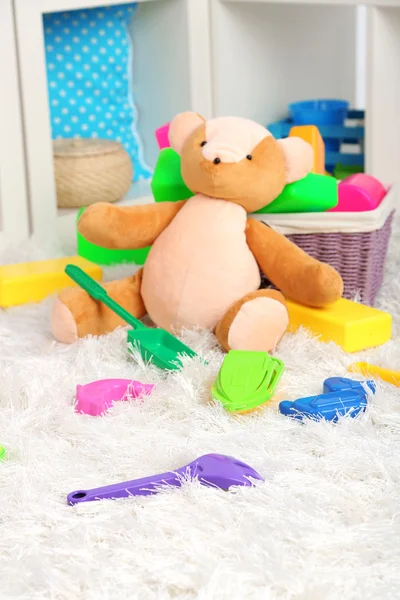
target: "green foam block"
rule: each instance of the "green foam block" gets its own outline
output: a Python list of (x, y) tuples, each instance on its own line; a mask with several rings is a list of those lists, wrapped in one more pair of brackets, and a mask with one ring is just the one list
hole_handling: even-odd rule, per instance
[(285, 213), (324, 212), (338, 205), (338, 185), (337, 180), (333, 177), (313, 173), (309, 173), (305, 178), (290, 184), (286, 185), (282, 192), (272, 203), (255, 212), (268, 214)]
[[(98, 246), (90, 242), (77, 231), (77, 247), (78, 255), (92, 262), (101, 266), (108, 266), (124, 264), (130, 264), (143, 265), (150, 250), (150, 247), (139, 249), (129, 250), (109, 249)], [(78, 221), (84, 209), (82, 208), (78, 213)]]
[(181, 163), (180, 156), (171, 148), (165, 148), (160, 151), (152, 179), (151, 184), (152, 193), (156, 202), (175, 201), (186, 200), (194, 195), (189, 189), (184, 182), (181, 173)]

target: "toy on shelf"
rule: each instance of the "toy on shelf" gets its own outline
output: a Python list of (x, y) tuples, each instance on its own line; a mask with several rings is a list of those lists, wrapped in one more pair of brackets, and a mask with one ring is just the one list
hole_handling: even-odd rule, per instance
[(5, 458), (6, 452), (4, 447), (0, 446), (0, 461), (1, 461)]
[(363, 166), (357, 165), (346, 165), (339, 163), (335, 165), (333, 172), (334, 177), (339, 180), (343, 180), (351, 175), (364, 172)]
[(256, 212), (258, 214), (274, 214), (316, 212), (323, 212), (336, 206), (338, 202), (338, 188), (337, 181), (333, 178), (329, 176), (310, 173), (304, 178), (285, 186), (282, 192), (271, 204), (267, 205)]
[(78, 267), (69, 264), (66, 268), (67, 275), (89, 294), (92, 298), (103, 303), (114, 312), (120, 316), (125, 322), (135, 328), (128, 331), (128, 343), (137, 348), (144, 360), (150, 361), (156, 366), (162, 369), (174, 370), (178, 370), (182, 368), (181, 358), (185, 355), (192, 358), (196, 356), (196, 353), (171, 334), (163, 329), (155, 329), (147, 327), (139, 320), (134, 317), (108, 295), (107, 291), (102, 286), (92, 279)]
[(185, 466), (174, 471), (168, 472), (139, 479), (88, 490), (78, 490), (70, 493), (67, 497), (67, 504), (73, 505), (85, 502), (107, 499), (113, 499), (127, 498), (133, 496), (144, 496), (156, 494), (165, 486), (181, 487), (184, 478), (197, 478), (200, 483), (206, 486), (227, 490), (234, 486), (254, 486), (253, 481), (263, 481), (261, 475), (254, 469), (248, 465), (232, 457), (218, 454), (207, 454), (197, 459)]
[(159, 128), (155, 131), (155, 134), (160, 150), (170, 147), (168, 136), (169, 131), (170, 123), (168, 123), (163, 126)]
[(181, 175), (181, 162), (180, 157), (174, 149), (170, 148), (164, 148), (159, 154), (151, 183), (151, 188), (155, 202), (176, 201), (188, 199), (194, 195), (187, 187)]
[[(94, 244), (90, 242), (77, 230), (77, 248), (79, 256), (80, 256), (98, 265), (105, 266), (110, 266), (124, 264), (130, 264), (143, 265), (151, 248), (149, 247), (133, 249), (105, 248), (99, 245)], [(85, 209), (83, 207), (78, 213), (77, 222), (79, 220)]]
[[(290, 116), (286, 119), (267, 125), (268, 130), (278, 139), (289, 137), (291, 128), (295, 125), (313, 125), (317, 126), (323, 139), (325, 147), (325, 167), (327, 171), (334, 172), (336, 166), (340, 164), (345, 168), (354, 167), (364, 170), (364, 159), (363, 146), (365, 134), (364, 121), (366, 112), (358, 110), (348, 110), (348, 102), (340, 100), (312, 100), (289, 105)], [(342, 142), (350, 145), (357, 146), (357, 151), (351, 152), (342, 152), (340, 147)], [(358, 151), (360, 146), (362, 151)]]
[(132, 398), (139, 399), (150, 394), (154, 388), (154, 384), (145, 384), (127, 379), (106, 379), (92, 382), (85, 385), (77, 385), (76, 390), (76, 394), (75, 411), (93, 416), (100, 416), (107, 412), (115, 402), (123, 400), (128, 400)]
[(339, 183), (338, 188), (338, 194), (339, 200), (337, 206), (328, 210), (331, 212), (361, 212), (375, 210), (380, 204), (387, 193), (386, 189), (380, 181), (373, 177), (362, 173), (358, 173), (350, 176)]
[(367, 406), (368, 394), (375, 394), (375, 387), (373, 382), (355, 382), (348, 379), (335, 377), (325, 380), (323, 390), (323, 394), (299, 399), (293, 402), (289, 401), (280, 402), (279, 409), (282, 414), (298, 420), (302, 420), (306, 418), (314, 420), (319, 420), (323, 419), (329, 421), (336, 422), (340, 416), (349, 416), (353, 418), (365, 410)]
[(359, 373), (362, 375), (367, 376), (376, 377), (397, 387), (400, 387), (400, 372), (372, 365), (363, 361), (358, 363), (354, 363), (347, 368), (351, 372)]
[(341, 299), (335, 303), (325, 308), (313, 308), (302, 305), (289, 300), (287, 302), (290, 320), (289, 330), (293, 332), (302, 326), (319, 336), (322, 341), (332, 341), (338, 344), (347, 352), (354, 352), (381, 345), (390, 340), (392, 332), (392, 318), (389, 313), (344, 299)]
[(232, 413), (244, 413), (252, 411), (269, 401), (273, 395), (284, 370), (284, 365), (279, 359), (271, 357), (266, 352), (230, 351), (225, 357), (218, 376), (212, 387), (212, 397), (223, 405), (224, 409)]
[(311, 145), (314, 152), (314, 156), (313, 173), (324, 175), (326, 174), (325, 167), (325, 147), (324, 142), (318, 128), (314, 125), (299, 125), (291, 128), (289, 133), (289, 137), (299, 137)]
[(102, 271), (100, 267), (79, 256), (31, 262), (0, 266), (0, 306), (5, 308), (32, 302), (39, 302), (48, 296), (72, 285), (65, 273), (66, 264), (73, 264), (79, 267), (98, 281), (102, 279)]
[[(340, 299), (343, 288), (342, 279), (335, 269), (312, 258), (276, 231), (248, 215), (273, 202), (287, 185), (305, 178), (313, 167), (312, 147), (300, 138), (277, 140), (261, 125), (249, 120), (235, 117), (221, 117), (207, 121), (193, 111), (177, 115), (170, 123), (169, 137), (173, 150), (180, 155), (182, 178), (188, 189), (197, 193), (187, 200), (120, 207), (105, 203), (86, 208), (78, 223), (79, 232), (89, 241), (105, 247), (122, 249), (152, 247), (143, 269), (119, 281), (109, 282), (104, 286), (111, 297), (138, 320), (147, 315), (160, 330), (149, 332), (144, 329), (128, 334), (143, 341), (151, 335), (153, 351), (166, 341), (164, 330), (178, 334), (187, 328), (214, 330), (223, 349), (269, 351), (276, 347), (288, 327), (288, 315), (284, 295), (309, 305), (326, 306)], [(53, 330), (58, 340), (67, 343), (88, 335), (101, 335), (121, 326), (124, 318), (102, 308), (86, 293), (69, 290), (59, 295), (52, 313)], [(278, 290), (261, 289), (260, 269)], [(168, 345), (168, 365), (179, 349)]]

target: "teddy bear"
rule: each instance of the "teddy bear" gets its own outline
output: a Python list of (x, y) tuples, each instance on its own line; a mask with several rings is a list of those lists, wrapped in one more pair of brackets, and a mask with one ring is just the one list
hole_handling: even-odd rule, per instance
[[(171, 146), (181, 157), (181, 171), (184, 182), (195, 195), (188, 200), (122, 207), (106, 203), (96, 203), (84, 211), (78, 223), (78, 230), (90, 242), (108, 249), (137, 249), (152, 246), (144, 266), (127, 278), (105, 284), (109, 294), (135, 317), (141, 318), (148, 314), (155, 325), (178, 335), (184, 328), (212, 329), (224, 350), (272, 351), (288, 329), (289, 317), (285, 298), (313, 307), (323, 307), (337, 301), (343, 293), (343, 282), (338, 272), (327, 264), (317, 261), (272, 228), (248, 215), (272, 202), (287, 184), (303, 178), (312, 170), (313, 154), (311, 146), (301, 139), (292, 137), (277, 141), (266, 128), (246, 118), (222, 117), (207, 120), (192, 111), (176, 115), (170, 124), (169, 137)], [(88, 335), (98, 336), (127, 325), (122, 319), (78, 288), (69, 288), (60, 293), (53, 307), (51, 319), (53, 334), (59, 342), (69, 343)], [(262, 271), (276, 289), (260, 289)]]

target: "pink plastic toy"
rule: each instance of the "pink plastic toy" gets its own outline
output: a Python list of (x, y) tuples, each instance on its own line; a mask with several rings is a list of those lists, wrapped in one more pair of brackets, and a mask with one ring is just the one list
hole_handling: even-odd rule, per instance
[(157, 129), (155, 133), (156, 137), (160, 150), (164, 148), (166, 148), (170, 147), (169, 139), (168, 138), (169, 126), (170, 128), (170, 123), (167, 123), (167, 124)]
[(337, 206), (331, 209), (327, 212), (361, 212), (374, 210), (378, 207), (387, 192), (384, 186), (378, 180), (371, 176), (361, 173), (349, 176), (338, 184), (338, 192), (339, 200)]
[(114, 402), (134, 398), (141, 398), (146, 395), (150, 394), (154, 387), (154, 384), (145, 384), (127, 379), (106, 379), (92, 382), (86, 385), (77, 385), (76, 392), (76, 399), (75, 408), (76, 412), (97, 416), (104, 414), (112, 406)]

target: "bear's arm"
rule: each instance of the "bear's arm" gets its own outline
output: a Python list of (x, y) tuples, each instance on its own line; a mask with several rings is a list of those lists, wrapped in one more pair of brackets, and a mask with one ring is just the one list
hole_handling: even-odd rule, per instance
[(87, 208), (83, 213), (78, 223), (78, 230), (81, 235), (90, 242), (99, 246), (110, 249), (135, 249), (144, 248), (152, 244), (173, 219), (182, 207), (186, 201), (166, 202), (135, 206), (120, 207), (107, 203), (97, 203)]
[(282, 235), (264, 224), (252, 218), (247, 218), (246, 237), (248, 245), (263, 272), (272, 284), (278, 288), (284, 295), (295, 301), (309, 306), (320, 307), (328, 305), (336, 301), (343, 295), (343, 284), (342, 279), (338, 272), (330, 266), (314, 259), (297, 246)]

